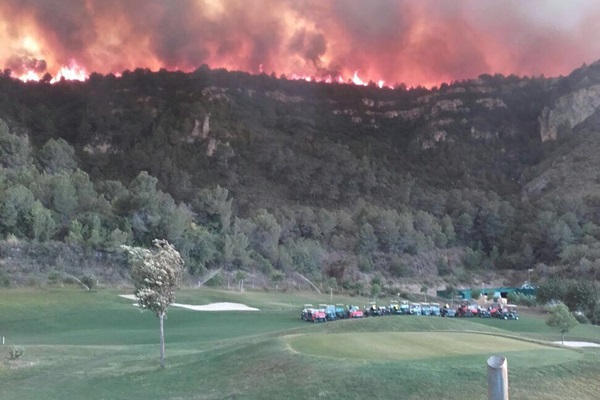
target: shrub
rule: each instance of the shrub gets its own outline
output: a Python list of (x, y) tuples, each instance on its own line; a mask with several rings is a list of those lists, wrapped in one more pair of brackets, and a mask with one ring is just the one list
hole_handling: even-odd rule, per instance
[(528, 295), (520, 293), (515, 293), (513, 292), (508, 294), (507, 299), (509, 302), (517, 305), (521, 305), (525, 306), (532, 307), (537, 305), (537, 301), (535, 297), (531, 295)]
[(24, 348), (20, 346), (13, 345), (9, 350), (9, 352), (8, 356), (9, 360), (16, 360), (20, 358), (23, 354), (24, 352)]
[(75, 285), (77, 284), (76, 280), (72, 277), (71, 276), (67, 276), (62, 279), (63, 283), (67, 285)]
[(600, 307), (596, 307), (595, 309), (590, 312), (587, 316), (591, 324), (600, 325)]
[(439, 276), (447, 276), (453, 273), (453, 269), (446, 258), (439, 258), (436, 263), (438, 271)]
[(363, 272), (369, 272), (373, 271), (373, 265), (372, 261), (370, 257), (360, 257), (358, 261), (358, 265), (359, 269)]
[(589, 320), (584, 314), (580, 313), (574, 313), (574, 315), (577, 321), (581, 324), (589, 324)]
[(81, 283), (89, 288), (89, 290), (93, 289), (94, 288), (96, 284), (96, 280), (89, 276), (86, 275), (80, 278)]
[(221, 273), (218, 273), (215, 275), (205, 283), (206, 286), (213, 287), (218, 287), (223, 286), (224, 282), (224, 279)]
[(412, 275), (411, 270), (407, 263), (398, 257), (394, 255), (390, 261), (390, 271), (393, 276), (400, 277), (409, 277)]
[(49, 274), (47, 280), (48, 284), (54, 284), (58, 283), (60, 276), (60, 274), (56, 272), (53, 272)]

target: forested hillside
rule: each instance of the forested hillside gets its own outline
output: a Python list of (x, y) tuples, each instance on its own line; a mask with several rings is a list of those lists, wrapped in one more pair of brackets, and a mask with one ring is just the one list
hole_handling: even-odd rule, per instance
[(93, 273), (108, 281), (124, 277), (120, 244), (148, 246), (153, 238), (164, 238), (175, 244), (185, 258), (190, 275), (197, 276), (217, 267), (232, 271), (259, 272), (275, 283), (296, 272), (332, 287), (361, 288), (372, 280), (441, 277), (450, 284), (466, 283), (496, 271), (526, 271), (509, 275), (522, 280), (531, 267), (539, 278), (555, 275), (600, 278), (600, 180), (598, 176), (600, 64), (581, 67), (568, 76), (554, 79), (488, 75), (431, 89), (315, 83), (201, 67), (192, 73), (141, 70), (123, 72), (122, 76), (92, 74), (87, 82), (23, 82), (0, 76), (0, 270), (5, 282), (25, 282), (28, 273), (46, 274), (57, 269), (80, 275)]

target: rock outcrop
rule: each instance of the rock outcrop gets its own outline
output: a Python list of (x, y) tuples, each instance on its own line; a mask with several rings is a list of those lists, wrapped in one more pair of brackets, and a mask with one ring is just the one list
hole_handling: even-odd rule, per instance
[(538, 120), (540, 128), (540, 136), (542, 141), (555, 140), (558, 135), (560, 129), (570, 129), (583, 122), (597, 110), (600, 106), (600, 85), (595, 85), (568, 94), (558, 98), (552, 108), (545, 107), (542, 112)]

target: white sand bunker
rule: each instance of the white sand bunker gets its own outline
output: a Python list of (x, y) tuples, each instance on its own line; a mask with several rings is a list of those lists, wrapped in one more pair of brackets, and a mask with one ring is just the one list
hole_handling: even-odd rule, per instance
[(557, 342), (553, 342), (553, 343), (566, 346), (567, 347), (573, 347), (577, 348), (588, 347), (600, 347), (600, 344), (591, 342), (571, 341), (565, 341), (564, 344), (560, 341), (555, 341)]
[[(171, 304), (171, 306), (179, 307), (191, 310), (198, 311), (261, 311), (257, 308), (250, 307), (240, 303), (222, 302), (217, 303), (213, 303), (205, 305), (195, 305), (176, 303)], [(136, 300), (136, 297), (133, 295), (118, 295), (121, 297), (131, 300)]]

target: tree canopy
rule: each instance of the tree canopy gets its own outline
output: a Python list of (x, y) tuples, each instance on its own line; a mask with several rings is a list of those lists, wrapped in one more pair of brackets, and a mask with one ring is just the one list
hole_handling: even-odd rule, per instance
[(546, 320), (546, 324), (551, 327), (557, 330), (561, 333), (562, 337), (562, 342), (564, 345), (564, 340), (565, 334), (569, 332), (572, 328), (579, 324), (574, 315), (570, 312), (567, 306), (563, 304), (559, 304), (551, 308), (548, 318)]
[(148, 249), (136, 247), (122, 246), (128, 255), (131, 268), (131, 275), (134, 285), (134, 294), (141, 309), (151, 310), (159, 320), (160, 324), (160, 365), (164, 368), (164, 334), (163, 325), (168, 306), (174, 302), (175, 292), (180, 282), (184, 263), (175, 247), (165, 240), (154, 239), (153, 243), (156, 249)]

